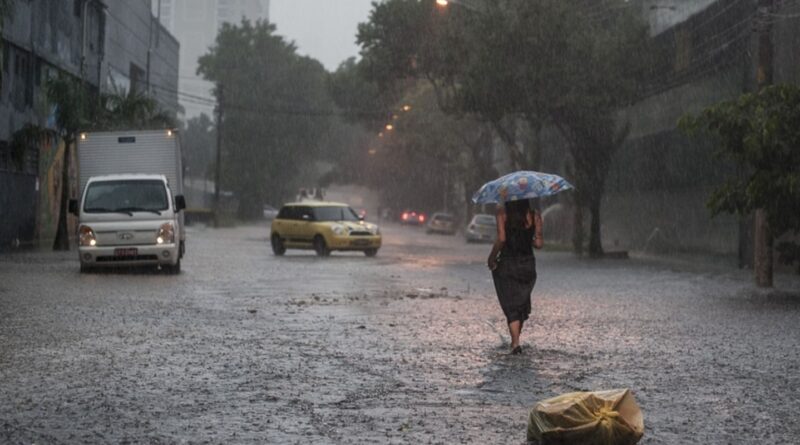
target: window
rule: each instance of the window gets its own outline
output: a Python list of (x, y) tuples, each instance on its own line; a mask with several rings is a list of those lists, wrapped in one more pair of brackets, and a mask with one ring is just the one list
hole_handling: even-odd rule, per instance
[(327, 206), (323, 207), (316, 207), (313, 212), (315, 221), (350, 221), (355, 222), (360, 220), (358, 216), (350, 207), (334, 206)]
[(298, 207), (297, 210), (297, 219), (303, 220), (306, 221), (313, 221), (314, 219), (314, 215), (311, 208), (309, 207)]
[(9, 144), (5, 141), (0, 141), (0, 170), (11, 170), (11, 160)]
[(291, 220), (296, 219), (295, 210), (296, 208), (292, 206), (288, 206), (281, 208), (277, 217), (278, 219), (282, 219)]
[(146, 90), (146, 74), (144, 70), (135, 64), (131, 63), (129, 68), (130, 90), (133, 91), (142, 92)]
[(7, 44), (3, 44), (2, 47), (3, 66), (3, 70), (7, 73), (10, 73), (10, 68), (9, 68), (11, 60), (10, 57), (10, 52), (9, 45)]
[(91, 183), (87, 189), (84, 207), (84, 211), (88, 213), (104, 213), (141, 211), (146, 212), (159, 212), (169, 209), (167, 195), (164, 182), (157, 180), (119, 180), (117, 181), (101, 181)]

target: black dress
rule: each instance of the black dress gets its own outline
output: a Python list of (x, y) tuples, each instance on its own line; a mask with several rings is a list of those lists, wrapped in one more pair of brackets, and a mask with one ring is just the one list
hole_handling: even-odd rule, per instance
[(492, 273), (494, 283), (500, 304), (508, 322), (528, 320), (531, 310), (531, 294), (537, 278), (536, 265), (532, 244), (535, 233), (535, 226), (533, 225), (529, 228), (511, 228), (506, 222), (506, 242), (498, 257), (497, 267)]

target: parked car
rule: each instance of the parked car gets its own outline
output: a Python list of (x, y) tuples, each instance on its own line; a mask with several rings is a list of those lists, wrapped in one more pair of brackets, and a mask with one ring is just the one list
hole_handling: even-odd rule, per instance
[(304, 201), (284, 205), (271, 225), (271, 243), (274, 254), (281, 257), (288, 249), (312, 249), (320, 256), (328, 256), (333, 251), (361, 251), (368, 257), (374, 257), (381, 246), (382, 237), (378, 226), (361, 220), (356, 212), (346, 204), (318, 201)]
[(400, 220), (401, 224), (406, 225), (422, 225), (426, 222), (427, 218), (424, 213), (411, 210), (407, 210), (402, 212), (400, 216)]
[(278, 209), (276, 209), (273, 207), (269, 205), (264, 205), (263, 210), (263, 217), (267, 220), (272, 220), (276, 217), (278, 213)]
[(485, 214), (475, 214), (467, 226), (465, 232), (465, 238), (467, 242), (492, 242), (496, 239), (497, 231), (496, 219), (493, 215)]
[(455, 219), (452, 214), (440, 212), (433, 215), (428, 223), (426, 232), (429, 234), (435, 233), (451, 235), (456, 234)]

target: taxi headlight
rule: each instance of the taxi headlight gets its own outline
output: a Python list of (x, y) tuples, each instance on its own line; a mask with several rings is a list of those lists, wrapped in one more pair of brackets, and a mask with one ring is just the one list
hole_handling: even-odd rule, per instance
[(82, 224), (79, 228), (79, 242), (80, 246), (94, 246), (97, 244), (96, 237), (94, 231), (90, 227)]
[(158, 232), (156, 240), (157, 244), (168, 244), (174, 243), (174, 228), (173, 224), (168, 222), (161, 225)]
[(335, 225), (331, 227), (332, 232), (336, 235), (338, 236), (342, 236), (346, 234), (347, 232), (345, 227), (340, 225)]

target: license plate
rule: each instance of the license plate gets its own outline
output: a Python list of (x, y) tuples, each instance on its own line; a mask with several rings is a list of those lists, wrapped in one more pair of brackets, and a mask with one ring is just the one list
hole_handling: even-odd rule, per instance
[(355, 240), (351, 241), (351, 245), (356, 246), (366, 246), (370, 244), (370, 241), (365, 239), (361, 240)]
[(134, 257), (138, 255), (138, 249), (136, 248), (118, 248), (114, 250), (114, 255), (117, 257)]

